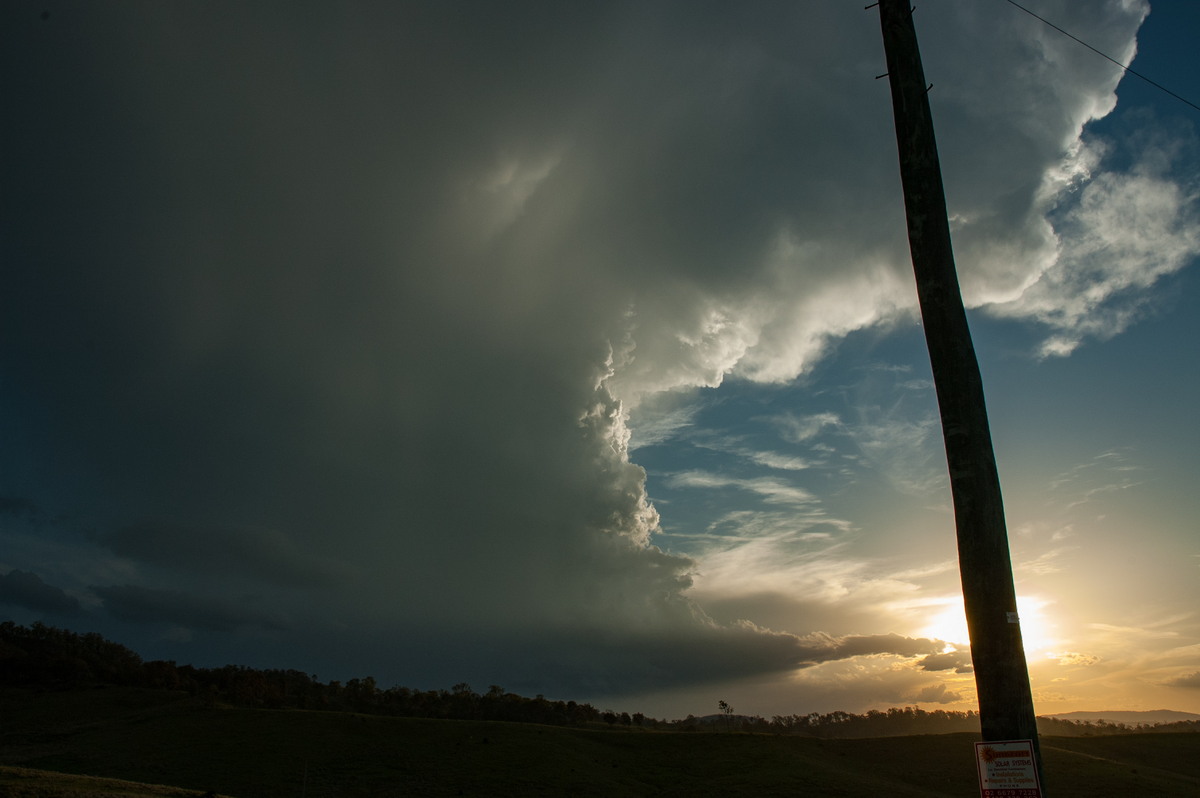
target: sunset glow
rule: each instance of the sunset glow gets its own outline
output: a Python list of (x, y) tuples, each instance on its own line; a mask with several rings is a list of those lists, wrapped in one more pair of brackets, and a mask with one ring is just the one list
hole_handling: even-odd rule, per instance
[[(1046, 611), (1047, 603), (1042, 599), (1018, 596), (1018, 608), (1022, 637), (1027, 659), (1049, 656), (1056, 643), (1053, 634), (1053, 626)], [(946, 600), (944, 608), (936, 612), (927, 625), (916, 631), (915, 636), (937, 639), (959, 648), (969, 648), (969, 634), (961, 598)]]

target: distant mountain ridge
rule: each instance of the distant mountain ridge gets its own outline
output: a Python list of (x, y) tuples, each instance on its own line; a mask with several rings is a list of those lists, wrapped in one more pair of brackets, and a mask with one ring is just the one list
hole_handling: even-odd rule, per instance
[(1132, 725), (1143, 724), (1172, 723), (1186, 721), (1200, 720), (1200, 714), (1173, 710), (1160, 709), (1149, 711), (1078, 711), (1063, 713), (1048, 713), (1041, 716), (1073, 721), (1105, 721)]

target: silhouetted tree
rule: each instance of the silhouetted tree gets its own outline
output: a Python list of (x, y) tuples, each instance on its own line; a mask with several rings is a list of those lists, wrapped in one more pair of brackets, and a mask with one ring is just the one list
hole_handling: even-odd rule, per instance
[(734, 709), (725, 700), (718, 700), (718, 706), (720, 711), (724, 716), (726, 731), (730, 730), (731, 717)]

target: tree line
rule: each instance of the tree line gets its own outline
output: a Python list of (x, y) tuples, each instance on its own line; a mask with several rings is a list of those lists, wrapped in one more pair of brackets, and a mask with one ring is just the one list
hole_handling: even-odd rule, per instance
[[(200, 668), (164, 660), (145, 661), (136, 653), (95, 633), (81, 634), (37, 623), (25, 628), (10, 621), (0, 623), (0, 686), (48, 690), (72, 690), (119, 686), (186, 692), (211, 706), (226, 704), (249, 708), (336, 711), (410, 717), (521, 722), (568, 726), (606, 724), (610, 727), (702, 732), (791, 734), (823, 738), (857, 738), (980, 731), (978, 713), (905, 707), (857, 714), (842, 712), (778, 715), (769, 718), (735, 715), (725, 702), (718, 702), (720, 714), (666, 721), (635, 713), (601, 710), (588, 703), (523, 697), (494, 684), (481, 694), (462, 682), (448, 689), (420, 690), (403, 687), (381, 688), (372, 677), (322, 682), (314, 675), (291, 669), (260, 669), (231, 665), (218, 668)], [(1139, 727), (1109, 722), (1038, 718), (1041, 734), (1068, 736), (1177, 731), (1200, 732), (1198, 720)]]
[[(753, 733), (782, 733), (830, 739), (842, 739), (961, 733), (980, 733), (979, 715), (976, 711), (928, 710), (912, 706), (894, 707), (884, 710), (872, 709), (863, 714), (843, 712), (776, 715), (768, 719), (758, 716), (730, 716), (720, 704), (721, 713), (697, 718), (692, 716), (672, 722), (671, 728), (686, 731), (721, 731), (730, 730)], [(1150, 724), (1127, 724), (1101, 720), (1090, 721), (1037, 717), (1039, 734), (1050, 736), (1087, 736), (1140, 733), (1200, 732), (1200, 720)]]
[(563, 725), (602, 723), (625, 726), (658, 727), (666, 724), (638, 713), (603, 711), (587, 703), (548, 700), (544, 696), (524, 697), (492, 684), (484, 693), (475, 692), (468, 683), (460, 683), (447, 690), (420, 690), (403, 687), (381, 688), (373, 677), (326, 682), (296, 669), (261, 669), (232, 665), (216, 668), (202, 668), (163, 660), (145, 661), (136, 653), (95, 633), (81, 634), (37, 623), (25, 628), (10, 621), (0, 623), (0, 686), (53, 690), (73, 690), (118, 686), (187, 692), (212, 705), (220, 703), (249, 708), (336, 711), (414, 717), (508, 721)]

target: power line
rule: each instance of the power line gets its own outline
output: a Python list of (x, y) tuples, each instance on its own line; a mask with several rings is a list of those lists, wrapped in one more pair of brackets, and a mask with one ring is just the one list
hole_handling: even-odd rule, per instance
[(1005, 1), (1033, 17), (1118, 66), (1126, 72), (1142, 80), (1196, 110), (1200, 112), (1200, 106), (1173, 92), (1160, 84), (1141, 74), (1058, 26), (1012, 0)]

